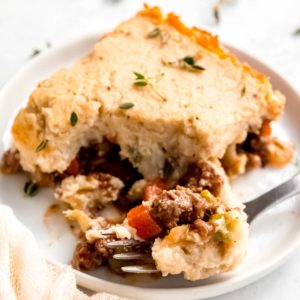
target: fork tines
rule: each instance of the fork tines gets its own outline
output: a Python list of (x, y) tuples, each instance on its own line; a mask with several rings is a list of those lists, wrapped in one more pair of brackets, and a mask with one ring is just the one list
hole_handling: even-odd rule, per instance
[(127, 252), (123, 253), (117, 253), (113, 255), (114, 260), (115, 259), (122, 260), (131, 260), (142, 259), (146, 259), (148, 256), (144, 254), (137, 252)]
[(137, 265), (133, 266), (125, 266), (120, 269), (124, 272), (131, 273), (146, 274), (150, 274), (159, 273), (160, 271), (156, 269), (154, 265)]
[(104, 229), (99, 232), (103, 235), (113, 235), (114, 233), (114, 231), (110, 228), (106, 229)]
[(120, 240), (108, 242), (106, 245), (107, 245), (107, 247), (113, 248), (121, 246), (135, 246), (140, 244), (142, 242), (132, 239), (127, 239), (123, 240)]

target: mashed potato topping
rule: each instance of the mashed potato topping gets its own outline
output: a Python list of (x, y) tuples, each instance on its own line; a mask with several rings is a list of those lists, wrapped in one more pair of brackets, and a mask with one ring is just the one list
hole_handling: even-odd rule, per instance
[[(255, 131), (260, 128), (264, 119), (272, 120), (278, 117), (282, 111), (285, 101), (284, 96), (273, 90), (268, 79), (262, 75), (258, 76), (251, 68), (244, 65), (223, 49), (223, 56), (219, 56), (221, 47), (209, 47), (210, 44), (198, 43), (202, 39), (208, 38), (209, 34), (202, 31), (193, 32), (197, 37), (196, 42), (192, 35), (182, 29), (171, 14), (166, 20), (142, 13), (118, 26), (112, 33), (106, 35), (99, 40), (90, 54), (71, 67), (62, 69), (49, 78), (41, 82), (32, 94), (26, 107), (19, 112), (12, 128), (14, 144), (19, 151), (21, 164), (24, 170), (34, 172), (38, 166), (45, 173), (65, 171), (81, 147), (87, 146), (91, 140), (101, 143), (104, 137), (120, 145), (122, 157), (129, 159), (145, 178), (155, 178), (160, 175), (167, 161), (176, 167), (213, 158), (221, 158), (229, 145), (243, 142), (249, 130)], [(141, 86), (135, 85), (136, 77), (134, 71), (148, 78), (151, 85)], [(157, 27), (162, 34), (149, 39), (149, 34)], [(69, 120), (74, 112), (79, 119), (74, 127)], [(41, 151), (36, 151), (43, 141), (47, 141), (46, 147)], [(162, 43), (163, 37), (167, 37), (167, 41)], [(196, 69), (192, 66), (197, 66), (203, 69)], [(131, 107), (126, 109), (128, 102)]]

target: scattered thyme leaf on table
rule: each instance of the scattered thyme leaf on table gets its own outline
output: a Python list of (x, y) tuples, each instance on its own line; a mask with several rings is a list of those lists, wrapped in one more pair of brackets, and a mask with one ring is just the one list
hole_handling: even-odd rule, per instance
[(227, 5), (227, 3), (231, 3), (231, 4), (237, 1), (238, 0), (217, 0), (215, 4), (212, 8), (213, 15), (217, 25), (218, 24), (219, 24), (221, 20), (220, 13), (222, 5), (226, 3)]
[(293, 34), (295, 36), (300, 36), (300, 27), (296, 29)]
[[(40, 48), (34, 48), (32, 51), (32, 55), (31, 53), (30, 58), (32, 58), (40, 54), (42, 51)], [(46, 48), (48, 48), (52, 47), (52, 44), (48, 41), (46, 41), (45, 46), (46, 44)]]
[(29, 56), (32, 58), (40, 54), (41, 52), (41, 50), (39, 49), (33, 49), (32, 54)]
[(24, 186), (24, 189), (23, 190), (25, 195), (31, 197), (37, 194), (38, 190), (39, 187), (38, 187), (37, 183), (31, 181), (27, 181)]
[(218, 24), (220, 23), (220, 9), (219, 5), (214, 5), (213, 8), (213, 15), (215, 19), (217, 25)]

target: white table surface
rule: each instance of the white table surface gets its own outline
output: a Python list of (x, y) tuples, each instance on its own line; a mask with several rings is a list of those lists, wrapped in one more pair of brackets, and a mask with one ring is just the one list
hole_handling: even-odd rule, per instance
[[(300, 91), (300, 36), (292, 36), (295, 29), (300, 27), (300, 0), (234, 0), (222, 6), (220, 24), (216, 25), (212, 14), (212, 7), (217, 0), (148, 0), (149, 4), (158, 4), (166, 11), (173, 11), (181, 16), (187, 24), (201, 27), (220, 35), (221, 39), (245, 50), (262, 60), (278, 71)], [(34, 47), (47, 51), (46, 43), (50, 42), (53, 47), (67, 40), (91, 33), (111, 28), (122, 20), (133, 15), (142, 5), (144, 1), (135, 0), (0, 0), (0, 87), (29, 59)], [(249, 286), (229, 294), (214, 298), (216, 300), (265, 300), (300, 299), (300, 248), (298, 253), (287, 261), (285, 265), (259, 281)]]

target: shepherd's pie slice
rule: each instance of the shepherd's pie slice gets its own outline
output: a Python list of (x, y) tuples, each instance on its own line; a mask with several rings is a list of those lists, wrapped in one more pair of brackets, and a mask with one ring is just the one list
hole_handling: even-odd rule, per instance
[(119, 274), (123, 267), (115, 256), (123, 247), (114, 249), (109, 243), (132, 239), (123, 250), (152, 256), (156, 267), (164, 275), (182, 273), (187, 280), (197, 280), (234, 269), (245, 257), (247, 247), (248, 227), (244, 206), (231, 193), (228, 177), (238, 175), (252, 168), (269, 164), (282, 166), (292, 158), (293, 148), (272, 136), (270, 123), (278, 117), (283, 110), (285, 99), (278, 91), (274, 91), (266, 77), (240, 61), (219, 45), (217, 37), (196, 28), (186, 28), (174, 14), (162, 15), (159, 9), (146, 7), (139, 14), (100, 39), (90, 54), (72, 66), (61, 70), (39, 84), (31, 95), (27, 106), (18, 113), (12, 127), (13, 141), (12, 148), (3, 154), (1, 170), (6, 173), (29, 172), (31, 181), (25, 183), (24, 192), (30, 196), (40, 186), (55, 186), (55, 199), (63, 203), (64, 213), (80, 240), (74, 252), (72, 266), (77, 269), (93, 270), (105, 262)]

